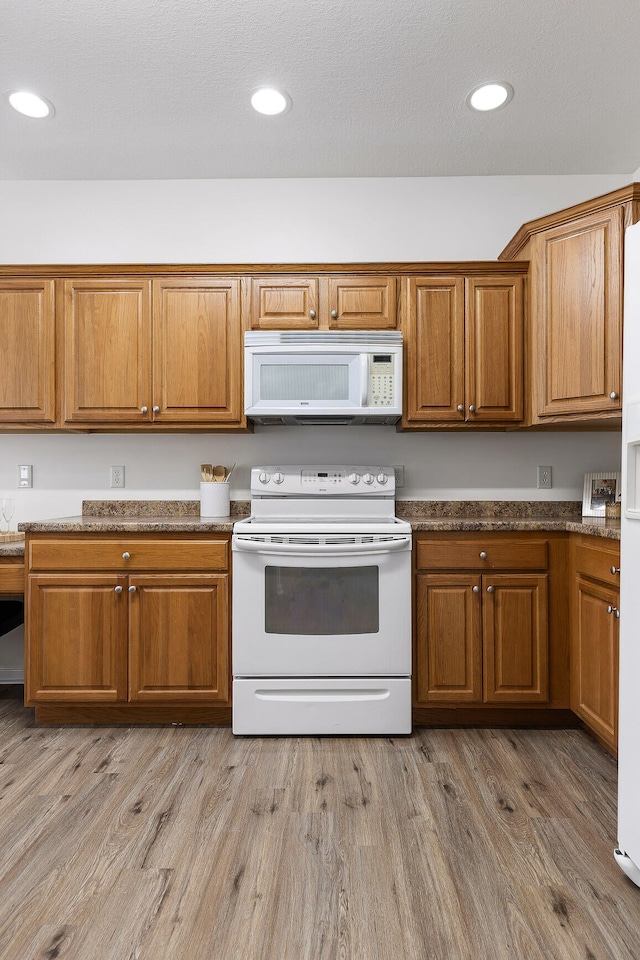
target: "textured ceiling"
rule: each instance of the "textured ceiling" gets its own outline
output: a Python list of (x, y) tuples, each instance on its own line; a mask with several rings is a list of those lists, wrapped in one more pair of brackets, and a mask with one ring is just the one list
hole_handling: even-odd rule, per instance
[[(307, 0), (139, 0), (0, 0), (0, 94), (22, 87), (40, 92), (55, 104), (55, 118), (43, 122), (22, 118), (0, 99), (0, 179), (50, 179), (335, 177), (633, 173), (640, 164), (640, 0), (536, 0)], [(466, 94), (481, 81), (506, 79), (516, 90), (511, 104), (492, 114), (474, 114), (465, 107)], [(294, 103), (289, 113), (272, 119), (258, 115), (249, 106), (249, 93), (264, 82), (280, 85)]]

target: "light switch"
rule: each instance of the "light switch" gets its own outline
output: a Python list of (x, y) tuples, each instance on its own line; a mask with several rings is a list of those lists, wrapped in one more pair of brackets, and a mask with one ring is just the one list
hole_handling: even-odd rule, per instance
[(33, 485), (32, 479), (33, 475), (33, 469), (32, 465), (19, 465), (18, 469), (19, 473), (18, 487), (23, 488), (31, 488)]

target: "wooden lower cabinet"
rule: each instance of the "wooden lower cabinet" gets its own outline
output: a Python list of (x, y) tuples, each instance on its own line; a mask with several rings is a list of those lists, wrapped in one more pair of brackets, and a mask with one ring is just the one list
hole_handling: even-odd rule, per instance
[[(56, 720), (74, 720), (73, 706), (83, 708), (77, 719), (109, 722), (110, 713), (92, 715), (88, 707), (111, 706), (121, 709), (112, 719), (171, 721), (171, 708), (179, 707), (174, 718), (207, 722), (207, 713), (189, 714), (189, 707), (230, 707), (229, 648), (229, 584), (227, 539), (141, 537), (117, 538), (111, 534), (100, 538), (70, 537), (56, 541), (49, 535), (27, 541), (27, 559), (30, 563), (27, 584), (25, 704), (39, 708), (57, 706), (63, 708)], [(80, 548), (86, 572), (59, 573), (39, 568), (78, 565), (76, 546)], [(182, 556), (187, 570), (169, 569)], [(156, 572), (144, 568), (155, 557)], [(96, 570), (101, 562), (108, 568)], [(54, 716), (44, 711), (44, 719)]]
[(423, 703), (432, 701), (478, 703), (519, 703), (544, 702), (548, 699), (547, 638), (547, 576), (523, 574), (481, 576), (477, 574), (419, 575), (417, 581), (418, 621), (417, 678), (417, 700)]
[[(485, 537), (461, 538), (455, 534), (416, 538), (415, 622), (414, 639), (414, 708), (440, 706), (510, 707), (541, 705), (567, 708), (569, 699), (558, 686), (551, 695), (550, 674), (568, 670), (568, 657), (562, 653), (562, 636), (568, 628), (562, 592), (556, 589), (550, 598), (550, 581), (555, 583), (563, 572), (559, 561), (564, 557), (565, 544), (559, 540), (549, 544), (538, 537), (529, 539), (493, 533)], [(550, 660), (550, 610), (561, 638), (553, 664)]]
[(615, 755), (617, 748), (619, 627), (619, 543), (598, 542), (595, 538), (582, 538), (573, 545), (573, 557), (571, 683), (571, 707), (602, 745)]

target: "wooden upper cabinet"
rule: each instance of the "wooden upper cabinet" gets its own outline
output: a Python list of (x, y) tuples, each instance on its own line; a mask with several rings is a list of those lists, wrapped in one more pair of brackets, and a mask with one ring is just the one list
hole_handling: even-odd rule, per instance
[(406, 419), (410, 421), (458, 421), (464, 418), (464, 278), (412, 278), (407, 281), (405, 328), (406, 383), (407, 401)]
[(441, 424), (486, 422), (497, 423), (520, 421), (523, 415), (523, 280), (521, 276), (495, 276), (408, 279), (405, 293), (405, 315), (404, 319), (407, 391), (406, 423), (432, 422)]
[(605, 412), (621, 412), (621, 376), (623, 211), (619, 206), (543, 232), (531, 240), (532, 300), (532, 335), (534, 370), (534, 418)]
[(107, 423), (128, 421), (147, 424), (152, 418), (151, 371), (150, 280), (123, 280), (107, 278), (86, 280), (65, 280), (63, 292), (65, 363), (64, 386), (64, 422)]
[(466, 279), (466, 387), (467, 409), (474, 421), (520, 421), (523, 416), (523, 281), (521, 277), (483, 277)]
[(323, 329), (350, 330), (395, 329), (397, 322), (397, 278), (385, 276), (330, 276), (326, 277), (277, 275), (272, 277), (249, 277), (244, 280), (245, 327), (256, 329), (291, 330)]
[(25, 423), (54, 423), (56, 419), (55, 396), (55, 322), (54, 281), (47, 280), (15, 279), (11, 280), (0, 280), (0, 423), (14, 422)]
[(247, 326), (256, 329), (317, 329), (319, 321), (318, 314), (318, 279), (314, 277), (296, 276), (275, 276), (271, 277), (252, 277), (248, 279), (249, 322)]
[(147, 279), (65, 280), (63, 290), (65, 357), (65, 423), (148, 425), (154, 422), (171, 424), (240, 423), (242, 415), (241, 404), (242, 351), (239, 280), (232, 278), (161, 278)]
[(329, 277), (326, 282), (327, 293), (328, 325), (330, 329), (361, 329), (365, 330), (380, 329), (392, 329), (396, 328), (397, 304), (397, 282), (395, 277), (372, 277)]
[(209, 278), (185, 279), (162, 278), (153, 280), (153, 419), (157, 422), (202, 422), (239, 421), (242, 415), (241, 398), (242, 346), (239, 301), (239, 279)]

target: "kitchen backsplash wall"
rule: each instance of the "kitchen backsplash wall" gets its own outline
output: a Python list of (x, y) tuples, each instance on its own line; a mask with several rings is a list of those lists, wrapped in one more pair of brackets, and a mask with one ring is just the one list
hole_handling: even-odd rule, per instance
[[(400, 499), (474, 499), (581, 500), (584, 472), (620, 469), (620, 435), (616, 433), (396, 433), (393, 427), (324, 427), (256, 428), (254, 435), (185, 434), (129, 435), (0, 435), (0, 495), (16, 498), (16, 520), (39, 519), (80, 513), (82, 499), (198, 499), (200, 462), (236, 464), (231, 490), (233, 499), (249, 499), (249, 467), (260, 464), (332, 462), (403, 464), (405, 468), (405, 486), (397, 492)], [(18, 464), (33, 464), (33, 489), (17, 490)], [(536, 489), (536, 466), (552, 466), (553, 487), (550, 491)], [(109, 489), (109, 465), (125, 465), (125, 489)]]

